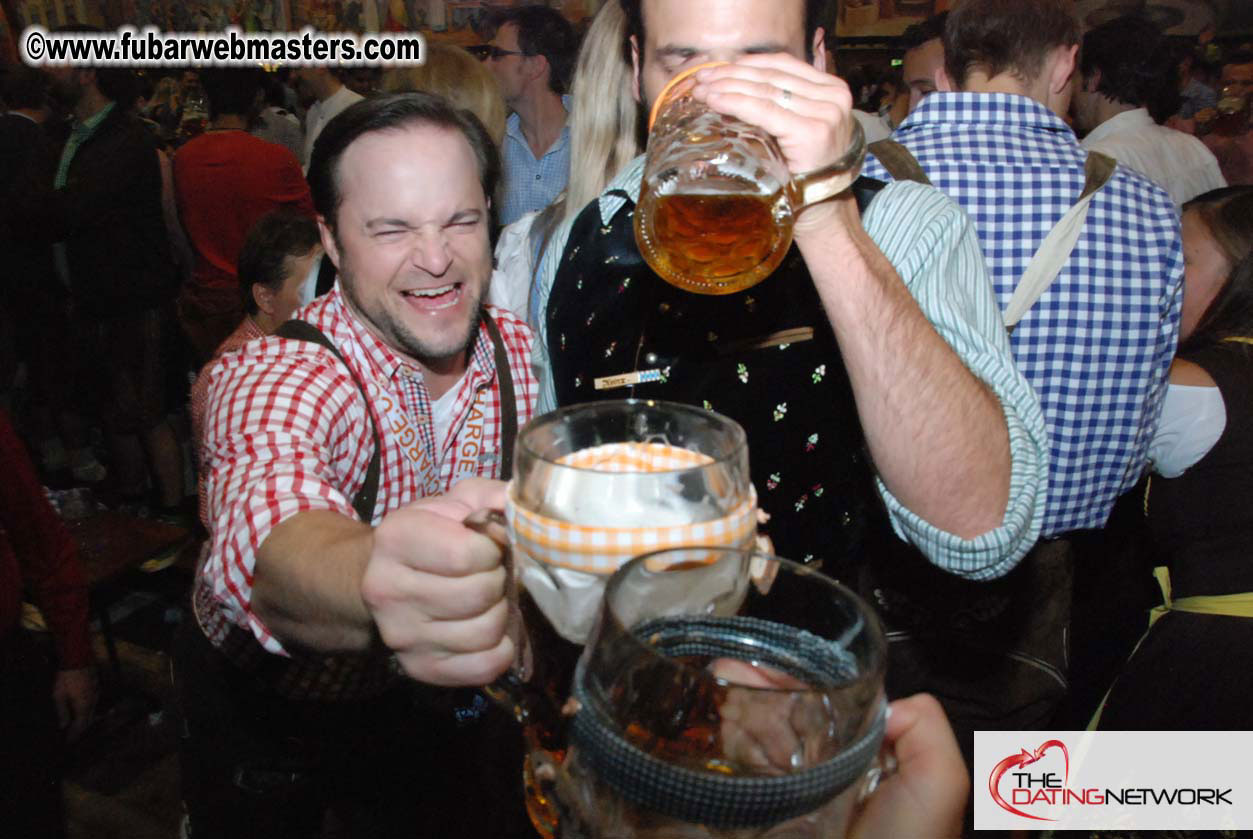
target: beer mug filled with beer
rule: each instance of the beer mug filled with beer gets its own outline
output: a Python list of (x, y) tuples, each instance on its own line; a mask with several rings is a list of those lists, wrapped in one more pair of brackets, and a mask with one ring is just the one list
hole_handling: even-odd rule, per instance
[(743, 429), (730, 419), (694, 407), (662, 402), (626, 400), (573, 406), (536, 418), (519, 433), (515, 472), (508, 489), (507, 514), (514, 575), (519, 583), (519, 608), (529, 644), (529, 665), (493, 694), (512, 703), (525, 731), (528, 757), (523, 771), (529, 816), (542, 835), (552, 836), (556, 822), (550, 790), (565, 749), (568, 717), (563, 714), (577, 660), (598, 613), (605, 583), (613, 572), (635, 556), (660, 549), (694, 545), (749, 547), (755, 542), (757, 521), (756, 497), (749, 474), (747, 444)]
[(680, 289), (703, 294), (729, 294), (751, 287), (773, 273), (791, 245), (794, 214), (804, 207), (842, 192), (856, 180), (865, 152), (865, 138), (859, 123), (853, 120), (853, 135), (848, 152), (830, 167), (793, 178), (775, 139), (761, 129), (712, 110), (692, 97), (693, 74), (709, 64), (680, 73), (663, 89), (652, 109), (643, 181), (634, 218), (635, 235), (642, 256), (657, 274)]

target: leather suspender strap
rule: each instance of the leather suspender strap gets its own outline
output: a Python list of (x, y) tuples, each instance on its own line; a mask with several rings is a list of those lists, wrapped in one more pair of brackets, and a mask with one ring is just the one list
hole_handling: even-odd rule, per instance
[(911, 181), (927, 185), (932, 185), (919, 162), (903, 144), (890, 139), (884, 139), (870, 145), (869, 150), (892, 176), (896, 180)]
[(1117, 164), (1117, 160), (1100, 152), (1090, 151), (1085, 161), (1085, 186), (1079, 200), (1086, 199), (1106, 184), (1114, 174)]
[(1079, 238), (1093, 197), (1111, 178), (1117, 165), (1114, 159), (1098, 152), (1089, 152), (1085, 164), (1085, 187), (1080, 197), (1050, 231), (1036, 252), (1016, 286), (1013, 294), (1003, 313), (1004, 325), (1011, 331), (1051, 285), (1070, 256)]
[(362, 523), (371, 524), (379, 487), (381, 467), (381, 439), (365, 388), (339, 350), (327, 336), (311, 324), (300, 320), (288, 320), (274, 333), (280, 337), (305, 341), (317, 344), (330, 351), (346, 368), (364, 398), (366, 414), (370, 421), (374, 450), (362, 485), (352, 500), (352, 505)]
[(517, 406), (508, 354), (498, 327), (492, 318), (485, 312), (483, 316), (483, 324), (487, 330), (494, 347), (494, 355), (500, 394), (501, 412), (501, 436), (502, 452), (500, 478), (505, 481), (511, 477), (515, 444), (518, 430)]

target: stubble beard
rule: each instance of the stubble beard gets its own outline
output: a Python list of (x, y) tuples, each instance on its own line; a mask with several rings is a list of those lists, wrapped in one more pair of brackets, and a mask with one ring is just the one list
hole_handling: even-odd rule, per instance
[[(349, 266), (344, 263), (339, 274), (341, 288), (350, 306), (366, 320), (383, 339), (393, 347), (419, 362), (424, 367), (430, 369), (439, 368), (471, 349), (477, 336), (478, 324), (484, 313), (483, 297), (485, 292), (482, 286), (471, 302), (470, 310), (475, 314), (467, 320), (464, 335), (459, 339), (440, 346), (424, 341), (383, 306), (367, 306), (358, 294)], [(463, 283), (462, 292), (467, 293)]]

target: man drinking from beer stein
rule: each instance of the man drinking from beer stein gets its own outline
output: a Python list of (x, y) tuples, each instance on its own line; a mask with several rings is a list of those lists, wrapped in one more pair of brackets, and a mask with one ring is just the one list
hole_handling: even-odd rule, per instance
[[(664, 399), (702, 405), (737, 420), (747, 430), (753, 479), (778, 555), (816, 565), (850, 584), (890, 560), (941, 583), (992, 580), (1007, 576), (1037, 539), (1047, 480), (1047, 437), (1036, 396), (1015, 367), (975, 234), (963, 211), (936, 189), (914, 183), (858, 184), (833, 196), (820, 188), (824, 179), (836, 182), (861, 163), (847, 83), (825, 72), (821, 3), (814, 0), (623, 0), (637, 100), (650, 106), (672, 77), (697, 66), (691, 95), (710, 109), (761, 129), (775, 138), (804, 202), (795, 208), (794, 244), (774, 273), (759, 284), (730, 294), (704, 295), (680, 290), (659, 277), (642, 258), (632, 229), (646, 158), (636, 159), (579, 215), (556, 233), (545, 253), (534, 290), (538, 331), (551, 367), (541, 382), (540, 408), (611, 398)], [(897, 692), (930, 686), (898, 683)]]

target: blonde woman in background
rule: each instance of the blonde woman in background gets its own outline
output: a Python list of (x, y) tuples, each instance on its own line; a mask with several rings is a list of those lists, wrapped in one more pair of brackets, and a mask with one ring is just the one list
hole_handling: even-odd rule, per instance
[(454, 106), (471, 111), (478, 117), (498, 147), (503, 142), (506, 126), (506, 108), (497, 80), (486, 66), (463, 48), (443, 43), (428, 41), (424, 65), (399, 67), (386, 71), (381, 82), (381, 90), (386, 93), (421, 91), (437, 94), (449, 100)]
[[(575, 216), (640, 152), (638, 106), (631, 93), (631, 68), (621, 50), (627, 21), (617, 0), (603, 4), (588, 29), (580, 49), (571, 89), (570, 129), (571, 153), (570, 171), (566, 190), (554, 203), (537, 213), (528, 214), (503, 230), (495, 251), (496, 266), (488, 296), (490, 302), (530, 321), (528, 309), (537, 310), (531, 292), (540, 257), (550, 242), (563, 241)], [(616, 97), (605, 97), (604, 91), (617, 90)], [(537, 344), (534, 352), (543, 352)]]

